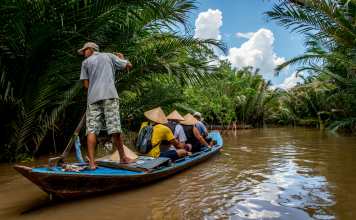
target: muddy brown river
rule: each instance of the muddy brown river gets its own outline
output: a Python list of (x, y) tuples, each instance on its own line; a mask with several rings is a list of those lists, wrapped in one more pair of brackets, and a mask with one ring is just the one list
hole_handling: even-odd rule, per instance
[[(271, 127), (262, 129), (231, 131), (223, 137), (224, 145), (219, 155), (190, 169), (158, 182), (142, 187), (111, 193), (64, 201), (57, 200), (50, 202), (47, 194), (15, 171), (9, 163), (0, 164), (0, 219), (14, 219), (59, 220), (81, 219), (85, 220), (98, 219), (289, 219), (356, 219), (356, 136), (349, 132), (326, 132), (314, 128)], [(21, 164), (32, 167), (38, 164), (44, 165), (50, 156), (39, 158), (35, 161)], [(108, 154), (101, 145), (97, 151), (98, 156)], [(70, 160), (75, 161), (75, 157), (72, 153)]]

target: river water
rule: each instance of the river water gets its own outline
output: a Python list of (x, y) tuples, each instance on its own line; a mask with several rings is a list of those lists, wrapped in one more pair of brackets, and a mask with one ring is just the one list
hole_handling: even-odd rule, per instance
[[(223, 137), (224, 145), (219, 155), (190, 169), (158, 182), (143, 187), (107, 194), (98, 195), (66, 201), (49, 201), (49, 196), (29, 181), (19, 174), (11, 167), (15, 164), (0, 164), (0, 219), (34, 219), (38, 220), (47, 219), (83, 219), (87, 220), (94, 219), (289, 219), (356, 219), (356, 137), (349, 132), (326, 132), (314, 128), (270, 127), (261, 129), (231, 131)], [(33, 167), (37, 164), (43, 165), (49, 157), (37, 158), (35, 162), (22, 163), (20, 164)], [(98, 157), (106, 153), (102, 147), (98, 149)], [(70, 160), (76, 160), (72, 154)]]

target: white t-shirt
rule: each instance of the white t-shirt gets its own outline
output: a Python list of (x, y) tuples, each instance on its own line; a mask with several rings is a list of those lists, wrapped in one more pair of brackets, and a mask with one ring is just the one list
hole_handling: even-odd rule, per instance
[[(182, 126), (178, 124), (175, 129), (174, 136), (177, 140), (178, 138), (178, 142), (188, 141), (187, 140), (187, 139)], [(172, 144), (169, 149), (170, 150), (176, 150), (176, 149)]]

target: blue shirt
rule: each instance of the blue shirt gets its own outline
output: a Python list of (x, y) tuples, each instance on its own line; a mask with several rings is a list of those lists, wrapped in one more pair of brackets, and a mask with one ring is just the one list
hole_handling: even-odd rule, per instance
[(200, 135), (203, 137), (203, 135), (201, 135), (207, 132), (207, 130), (204, 124), (200, 121), (198, 121), (198, 122), (195, 126), (197, 129)]
[(122, 60), (117, 56), (113, 54), (108, 53), (104, 53), (94, 52), (90, 57), (83, 61), (81, 71), (80, 80), (89, 79), (89, 84), (87, 102), (88, 106), (98, 101), (102, 100), (119, 98), (115, 85), (115, 70), (125, 68), (127, 64), (127, 60)]

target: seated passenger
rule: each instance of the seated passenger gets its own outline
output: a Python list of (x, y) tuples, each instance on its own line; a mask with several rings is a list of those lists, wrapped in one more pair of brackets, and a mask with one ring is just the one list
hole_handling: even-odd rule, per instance
[[(173, 134), (170, 129), (162, 124), (169, 123), (164, 113), (160, 107), (156, 108), (146, 112), (144, 114), (150, 121), (151, 125), (158, 124), (153, 127), (153, 132), (152, 136), (151, 143), (154, 148), (146, 154), (142, 154), (137, 152), (137, 155), (149, 156), (154, 157), (167, 157), (173, 160), (186, 156), (186, 155), (190, 156), (194, 155), (190, 152), (186, 151), (182, 145), (174, 138)], [(160, 145), (163, 140), (167, 140), (177, 149), (173, 150), (161, 152)], [(148, 120), (147, 122), (143, 122), (141, 126), (140, 131), (148, 124)]]
[[(184, 119), (176, 110), (167, 116), (168, 121), (169, 120), (167, 124), (163, 124), (166, 126), (171, 130), (174, 135), (174, 136), (179, 143), (188, 151), (191, 151), (191, 144), (190, 146), (185, 144), (185, 142), (187, 139), (184, 132), (183, 127), (177, 122), (184, 120)], [(162, 142), (160, 148), (161, 148), (161, 152), (163, 151), (176, 150), (176, 149), (169, 141), (165, 140), (163, 141)]]
[(202, 117), (201, 113), (197, 112), (195, 112), (193, 116), (194, 116), (194, 117), (198, 122), (195, 126), (197, 129), (199, 133), (210, 146), (212, 146), (212, 140), (213, 140), (212, 136), (209, 136), (207, 130), (205, 126), (202, 122), (204, 119)]
[(187, 139), (186, 143), (192, 145), (192, 152), (196, 152), (201, 151), (201, 144), (209, 149), (211, 149), (211, 146), (207, 144), (207, 143), (200, 135), (197, 129), (194, 125), (198, 123), (198, 121), (189, 113), (183, 117), (185, 121), (181, 121), (181, 123)]

